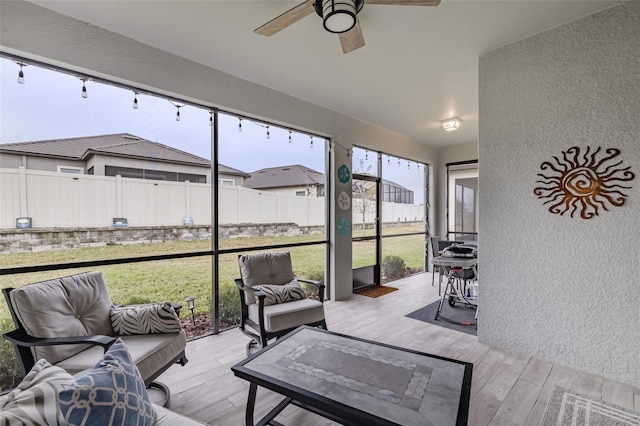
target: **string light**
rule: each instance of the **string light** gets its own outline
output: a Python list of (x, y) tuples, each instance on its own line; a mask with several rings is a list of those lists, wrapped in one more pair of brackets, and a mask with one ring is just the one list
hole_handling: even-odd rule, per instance
[(266, 127), (266, 137), (268, 141), (270, 138), (270, 132), (268, 124)]
[(134, 92), (133, 109), (138, 109), (138, 101), (137, 97), (138, 93), (136, 92)]
[(365, 151), (365, 161), (368, 161), (368, 151)]
[(23, 67), (27, 65), (19, 62), (17, 64), (20, 66), (20, 70), (18, 74), (17, 82), (20, 84), (24, 84), (25, 83), (24, 76)]
[(81, 91), (82, 98), (88, 98), (88, 94), (86, 86), (86, 79), (82, 78), (80, 79), (83, 81), (82, 92)]
[(313, 148), (313, 141), (314, 143), (313, 139), (313, 136), (310, 136), (310, 148)]
[(292, 143), (292, 133), (290, 129), (289, 132), (288, 139), (289, 143)]
[(239, 118), (238, 131), (238, 132), (242, 132), (242, 118)]

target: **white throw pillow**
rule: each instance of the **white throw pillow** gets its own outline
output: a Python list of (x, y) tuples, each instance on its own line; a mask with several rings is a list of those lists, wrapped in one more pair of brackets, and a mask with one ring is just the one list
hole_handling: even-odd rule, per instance
[(17, 387), (7, 394), (0, 397), (0, 426), (17, 424), (34, 425), (53, 425), (66, 424), (59, 408), (58, 392), (75, 382), (74, 377), (61, 368), (52, 365), (44, 359), (40, 359), (23, 379)]

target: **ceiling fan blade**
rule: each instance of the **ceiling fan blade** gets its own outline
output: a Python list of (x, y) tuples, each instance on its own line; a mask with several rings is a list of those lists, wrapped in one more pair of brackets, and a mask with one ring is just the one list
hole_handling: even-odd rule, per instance
[(437, 6), (441, 0), (366, 0), (365, 4), (393, 5), (399, 5), (420, 6)]
[(364, 46), (365, 44), (359, 21), (357, 21), (353, 28), (346, 32), (338, 34), (344, 55), (348, 53)]
[(315, 12), (314, 5), (314, 0), (307, 0), (302, 3), (287, 11), (263, 25), (254, 30), (255, 33), (266, 36), (271, 36), (293, 24), (310, 14)]

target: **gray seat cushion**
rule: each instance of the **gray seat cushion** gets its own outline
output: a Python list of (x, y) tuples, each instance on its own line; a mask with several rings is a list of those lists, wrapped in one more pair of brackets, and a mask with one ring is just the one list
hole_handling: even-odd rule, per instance
[[(127, 347), (133, 361), (140, 371), (141, 376), (147, 381), (147, 378), (151, 377), (179, 355), (186, 345), (186, 335), (184, 331), (178, 333), (162, 334), (136, 335), (129, 335), (121, 337)], [(54, 364), (73, 374), (77, 373), (84, 370), (93, 368), (98, 360), (103, 356), (103, 351), (101, 346), (94, 346), (73, 356)]]
[[(267, 331), (272, 333), (297, 327), (303, 324), (309, 324), (324, 320), (324, 308), (321, 302), (307, 298), (307, 299), (298, 300), (279, 304), (264, 306), (265, 327)], [(248, 313), (249, 319), (259, 324), (258, 304), (252, 304), (248, 306)]]

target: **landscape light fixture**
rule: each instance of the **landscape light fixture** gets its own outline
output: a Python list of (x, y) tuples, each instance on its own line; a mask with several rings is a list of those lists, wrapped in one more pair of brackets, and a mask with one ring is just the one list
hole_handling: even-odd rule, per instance
[(445, 131), (454, 131), (458, 129), (462, 120), (460, 118), (456, 117), (452, 117), (441, 121), (442, 124)]
[(364, 4), (364, 0), (316, 0), (314, 6), (317, 14), (323, 18), (323, 25), (326, 30), (332, 33), (344, 33), (352, 29), (355, 25), (357, 21), (356, 15), (362, 8)]
[(20, 70), (18, 74), (17, 82), (20, 84), (24, 84), (25, 83), (24, 76), (23, 67), (27, 65), (26, 64), (17, 62), (19, 63), (16, 63), (20, 66)]
[(192, 324), (195, 325), (195, 318), (194, 313), (196, 296), (190, 296), (185, 299), (185, 303), (186, 301), (188, 305), (188, 309), (192, 312), (191, 313)]

